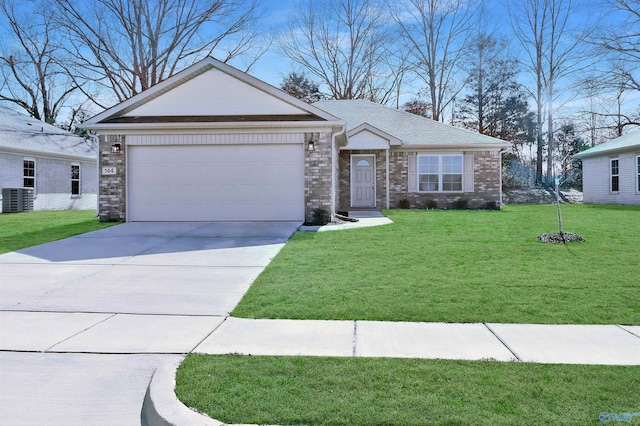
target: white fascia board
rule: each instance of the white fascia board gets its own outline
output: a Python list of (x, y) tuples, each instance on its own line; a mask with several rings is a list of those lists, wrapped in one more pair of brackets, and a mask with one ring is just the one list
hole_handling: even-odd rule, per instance
[(26, 149), (20, 149), (8, 147), (0, 147), (0, 153), (7, 153), (15, 155), (21, 155), (30, 156), (38, 158), (45, 158), (62, 160), (69, 161), (97, 162), (98, 155), (96, 152), (94, 156), (87, 156), (68, 154), (63, 154), (49, 153), (41, 151), (30, 150)]
[(167, 133), (168, 131), (178, 133), (184, 132), (195, 133), (201, 132), (205, 130), (224, 131), (234, 131), (245, 133), (250, 132), (254, 132), (258, 133), (266, 130), (284, 132), (332, 132), (337, 126), (344, 123), (324, 122), (311, 124), (310, 122), (232, 122), (208, 123), (205, 122), (201, 123), (129, 123), (97, 124), (86, 128), (97, 131), (100, 134), (106, 135), (111, 134), (120, 134), (143, 133), (149, 134), (154, 132)]
[(598, 157), (604, 157), (614, 155), (618, 155), (624, 153), (640, 153), (640, 146), (635, 147), (630, 147), (614, 148), (597, 151), (593, 152), (589, 152), (589, 150), (586, 150), (580, 153), (572, 155), (572, 158), (579, 159), (591, 158)]

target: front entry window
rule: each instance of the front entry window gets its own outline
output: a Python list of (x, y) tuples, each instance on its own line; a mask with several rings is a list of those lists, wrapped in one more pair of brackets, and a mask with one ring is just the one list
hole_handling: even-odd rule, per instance
[(368, 160), (362, 159), (357, 162), (356, 166), (361, 167), (368, 167), (370, 166), (370, 162)]

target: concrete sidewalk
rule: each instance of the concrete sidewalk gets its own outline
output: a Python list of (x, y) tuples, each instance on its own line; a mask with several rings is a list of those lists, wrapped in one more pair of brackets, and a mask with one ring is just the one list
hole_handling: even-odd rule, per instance
[[(640, 365), (640, 326), (594, 325), (580, 325), (419, 323), (367, 321), (275, 320), (265, 319), (245, 319), (228, 317), (207, 338), (194, 349), (194, 353), (260, 355), (362, 357), (378, 357), (527, 362), (559, 364)], [(150, 384), (142, 411), (151, 424), (164, 425), (224, 425), (219, 422), (194, 412), (182, 404), (175, 396), (175, 375), (179, 362), (172, 366), (165, 365), (157, 370)]]
[(0, 311), (0, 323), (13, 325), (0, 328), (0, 350), (47, 353), (146, 354), (184, 354), (188, 353), (307, 356), (370, 357), (512, 361), (569, 364), (640, 365), (640, 326), (594, 325), (499, 324), (489, 323), (426, 323), (404, 322), (246, 319), (220, 316), (151, 315), (83, 313)]

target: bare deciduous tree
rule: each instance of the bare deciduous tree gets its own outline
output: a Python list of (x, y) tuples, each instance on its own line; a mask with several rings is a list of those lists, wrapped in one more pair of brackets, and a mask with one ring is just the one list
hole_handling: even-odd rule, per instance
[[(547, 155), (547, 179), (551, 179), (553, 174), (554, 131), (553, 126), (554, 104), (558, 91), (558, 83), (560, 79), (585, 67), (587, 63), (584, 49), (586, 40), (592, 30), (583, 18), (579, 23), (573, 18), (576, 8), (572, 0), (521, 0), (510, 12), (511, 21), (515, 35), (523, 49), (526, 59), (523, 64), (535, 81), (535, 89), (529, 91), (536, 104), (537, 130), (536, 183), (543, 184), (543, 150), (544, 144), (542, 136), (544, 118), (542, 114), (546, 113)], [(579, 24), (580, 30), (576, 30)]]
[(629, 93), (640, 91), (640, 33), (638, 29), (640, 25), (640, 0), (606, 0), (605, 5), (605, 14), (616, 19), (610, 19), (611, 24), (602, 28), (593, 38), (592, 43), (598, 47), (604, 63), (609, 65), (598, 75), (586, 79), (585, 84), (590, 93), (608, 105), (587, 111), (594, 121), (596, 117), (607, 122), (602, 128), (615, 130), (615, 136), (621, 136), (626, 127), (640, 125), (640, 116), (637, 111), (626, 111), (622, 101)]
[(66, 75), (62, 66), (64, 55), (57, 27), (53, 21), (51, 12), (46, 3), (36, 2), (17, 2), (13, 0), (0, 0), (0, 16), (8, 22), (0, 54), (0, 71), (3, 79), (0, 85), (0, 100), (18, 106), (34, 118), (54, 124), (66, 100), (78, 87)]
[(462, 56), (467, 44), (468, 34), (482, 5), (482, 1), (472, 2), (461, 0), (400, 0), (390, 5), (392, 18), (398, 25), (409, 49), (414, 72), (427, 85), (428, 101), (432, 104), (433, 120), (442, 121), (445, 108), (451, 104), (462, 88), (464, 81), (456, 77)]
[(607, 31), (600, 34), (599, 45), (617, 61), (619, 66), (614, 71), (617, 80), (623, 83), (625, 88), (633, 90), (640, 90), (640, 78), (635, 74), (638, 72), (640, 60), (640, 31), (638, 31), (640, 24), (640, 1), (636, 0), (608, 0), (607, 4), (611, 13), (618, 13), (622, 20), (621, 22), (617, 22), (615, 27)]
[[(75, 64), (67, 69), (77, 82), (96, 82), (100, 87), (94, 91), (89, 90), (90, 85), (83, 86), (84, 93), (102, 108), (113, 101), (123, 101), (169, 77), (182, 68), (189, 65), (206, 56), (214, 54), (226, 62), (255, 48), (260, 35), (256, 28), (257, 8), (255, 1), (225, 0), (55, 0), (59, 24), (67, 30), (69, 53), (76, 58)], [(105, 102), (101, 100), (95, 94), (105, 90), (109, 93)], [(255, 53), (254, 61), (262, 52)]]
[(398, 86), (401, 82), (404, 71), (403, 62), (392, 55), (392, 40), (386, 24), (385, 9), (379, 0), (301, 0), (295, 14), (290, 17), (287, 30), (281, 33), (277, 38), (279, 47), (283, 54), (318, 79), (322, 86), (327, 88), (329, 99), (367, 99), (381, 103), (386, 103), (396, 96)]

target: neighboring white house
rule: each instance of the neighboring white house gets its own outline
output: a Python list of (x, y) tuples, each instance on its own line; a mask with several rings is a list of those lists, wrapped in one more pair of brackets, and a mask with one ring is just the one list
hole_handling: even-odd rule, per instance
[(585, 203), (604, 204), (640, 205), (640, 131), (636, 131), (599, 145), (573, 156), (575, 158), (582, 160), (583, 168), (583, 191)]
[[(8, 197), (15, 198), (16, 194), (32, 194), (32, 210), (96, 209), (98, 181), (97, 164), (97, 141), (80, 137), (7, 108), (0, 106), (0, 189), (4, 195), (2, 212), (16, 211), (10, 205)], [(30, 210), (31, 206), (23, 205), (22, 197), (19, 201), (19, 210)]]

